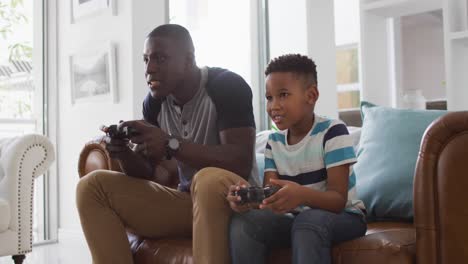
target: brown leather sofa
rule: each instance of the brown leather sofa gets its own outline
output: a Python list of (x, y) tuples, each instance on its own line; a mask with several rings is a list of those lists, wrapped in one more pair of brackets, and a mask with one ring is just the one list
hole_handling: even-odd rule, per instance
[[(340, 110), (339, 113), (339, 119), (345, 122), (348, 126), (361, 127), (362, 125), (362, 119), (360, 111), (360, 109), (346, 109), (344, 110)], [(446, 100), (429, 100), (431, 101), (426, 101), (426, 109), (429, 110), (447, 110), (447, 104)]]
[[(423, 138), (415, 172), (414, 191), (414, 223), (396, 222), (379, 222), (369, 223), (367, 233), (364, 237), (336, 245), (333, 249), (333, 263), (345, 264), (361, 263), (422, 263), (426, 264), (441, 263), (468, 263), (468, 207), (466, 202), (468, 189), (468, 112), (450, 113), (435, 121), (428, 129)], [(165, 238), (146, 238), (128, 234), (129, 239), (136, 263), (142, 264), (151, 263), (167, 263), (180, 264), (193, 263), (192, 256), (191, 240), (186, 238), (169, 237)], [(81, 153), (79, 161), (79, 173), (80, 177), (96, 169), (120, 170), (118, 164), (110, 159), (105, 149), (105, 144), (100, 138), (87, 144)], [(291, 256), (289, 248), (272, 251), (268, 264), (290, 263)]]

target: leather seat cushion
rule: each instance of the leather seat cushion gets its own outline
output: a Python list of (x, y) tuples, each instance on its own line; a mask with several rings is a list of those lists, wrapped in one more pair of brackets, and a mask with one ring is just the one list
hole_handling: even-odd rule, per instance
[[(416, 242), (415, 229), (411, 223), (389, 222), (376, 223), (369, 223), (366, 236), (334, 246), (333, 251), (333, 263), (343, 264), (366, 263), (414, 263), (415, 257), (415, 240)], [(143, 264), (158, 263), (188, 264), (193, 263), (192, 254), (192, 246), (191, 239), (187, 238), (171, 239), (143, 239), (129, 233), (129, 239), (134, 255), (135, 263)], [(291, 253), (290, 249), (276, 249), (269, 257), (268, 263), (273, 264), (283, 264), (291, 262)]]
[(368, 230), (365, 236), (354, 240), (345, 242), (335, 246), (333, 249), (333, 263), (337, 264), (374, 263), (399, 263), (403, 264), (410, 263), (415, 263), (416, 253), (416, 233), (412, 223), (407, 223), (384, 222), (380, 223), (372, 223), (368, 225)]

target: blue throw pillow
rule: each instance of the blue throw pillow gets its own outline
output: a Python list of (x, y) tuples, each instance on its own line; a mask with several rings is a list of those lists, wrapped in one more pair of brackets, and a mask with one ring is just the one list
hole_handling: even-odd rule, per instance
[(426, 128), (437, 118), (447, 113), (447, 111), (398, 109), (377, 106), (363, 101), (361, 105), (361, 112), (363, 119), (363, 126), (361, 131), (360, 146), (358, 152), (358, 160), (354, 167), (357, 179), (356, 185), (358, 196), (366, 205), (369, 221), (382, 220), (413, 220), (413, 178), (421, 140)]

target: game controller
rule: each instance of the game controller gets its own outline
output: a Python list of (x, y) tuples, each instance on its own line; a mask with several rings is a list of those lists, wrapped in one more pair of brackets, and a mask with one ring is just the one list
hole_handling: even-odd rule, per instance
[(113, 139), (121, 139), (126, 140), (124, 139), (129, 139), (132, 137), (139, 135), (139, 134), (136, 129), (127, 126), (118, 128), (120, 127), (117, 125), (109, 125), (105, 131), (108, 136)]
[(242, 197), (238, 204), (256, 203), (260, 203), (265, 199), (271, 196), (279, 190), (281, 188), (278, 186), (271, 186), (261, 187), (254, 186), (250, 187), (247, 187), (239, 189), (241, 190), (234, 191), (233, 190), (232, 195)]

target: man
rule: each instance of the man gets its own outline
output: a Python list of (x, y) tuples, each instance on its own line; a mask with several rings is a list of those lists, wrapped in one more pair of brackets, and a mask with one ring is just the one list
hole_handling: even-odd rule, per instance
[[(189, 32), (179, 25), (169, 24), (155, 28), (145, 39), (143, 58), (145, 65), (145, 75), (150, 91), (143, 104), (144, 121), (131, 121), (120, 123), (121, 127), (133, 127), (139, 134), (131, 138), (132, 143), (138, 144), (133, 152), (125, 141), (109, 139), (108, 150), (119, 162), (124, 173), (99, 170), (91, 173), (80, 180), (77, 189), (77, 204), (83, 229), (93, 258), (94, 263), (134, 263), (126, 233), (126, 227), (141, 236), (150, 237), (193, 236), (193, 255), (196, 264), (229, 263), (228, 238), (228, 228), (231, 210), (226, 200), (227, 187), (247, 178), (253, 184), (258, 184), (254, 159), (255, 127), (252, 106), (252, 95), (250, 87), (240, 76), (220, 68), (196, 67), (194, 48)], [(170, 183), (172, 178), (165, 176), (157, 166), (161, 160), (169, 158), (177, 160), (180, 183), (177, 190), (161, 185)]]

